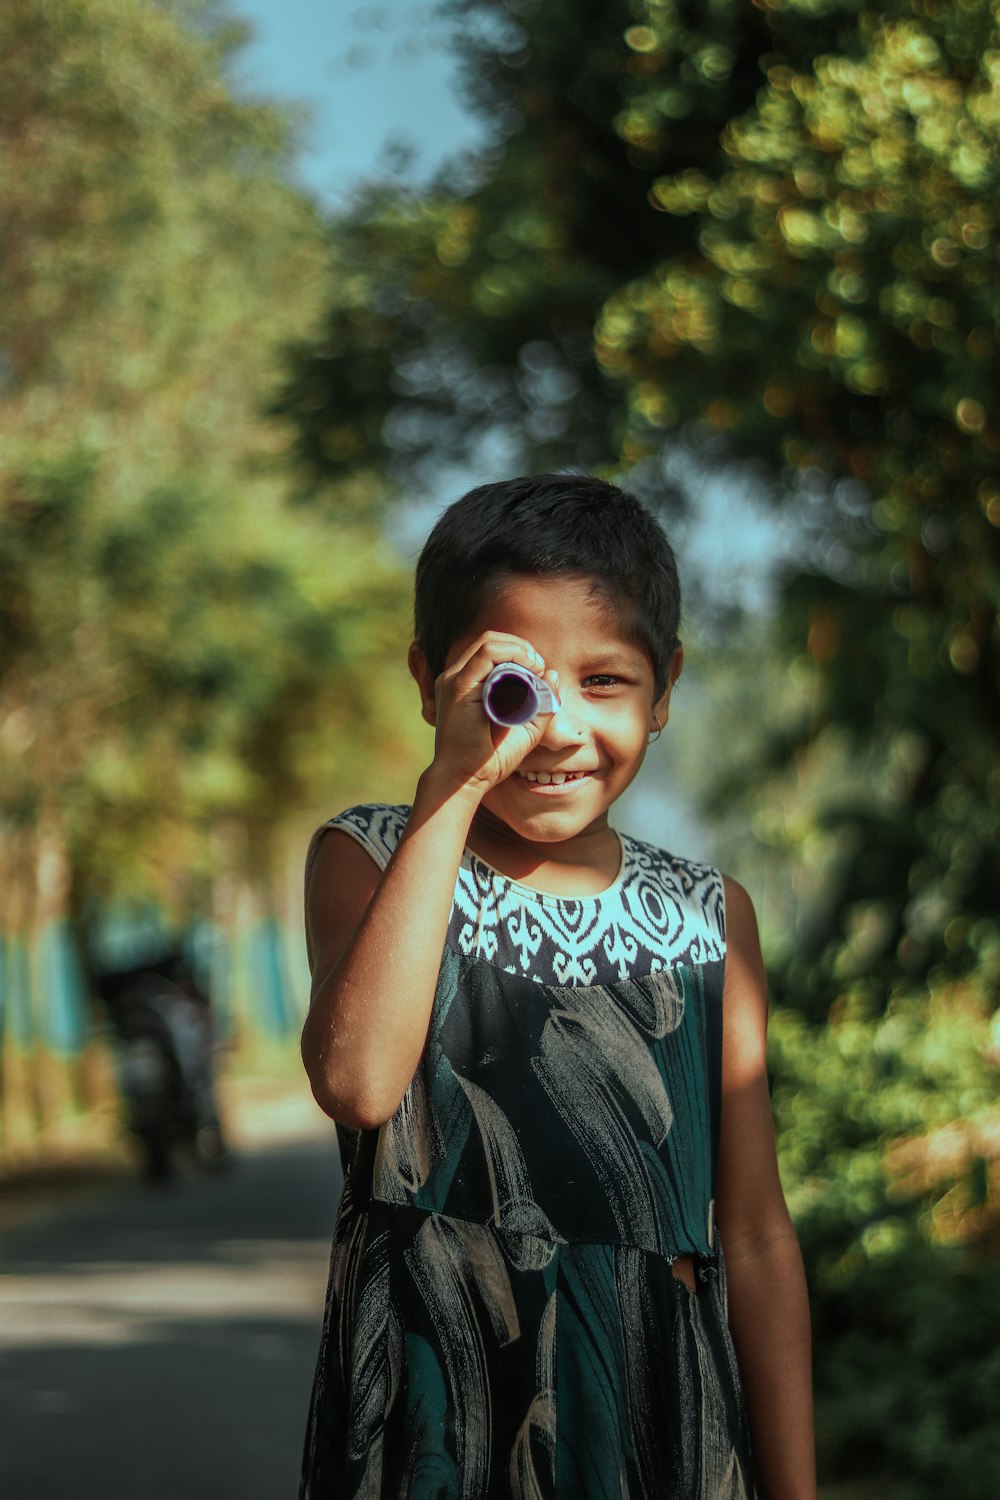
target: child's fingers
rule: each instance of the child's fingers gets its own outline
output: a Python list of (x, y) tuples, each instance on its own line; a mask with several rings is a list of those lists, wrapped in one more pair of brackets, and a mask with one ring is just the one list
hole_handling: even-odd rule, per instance
[(544, 660), (532, 644), (522, 638), (492, 632), (480, 640), (467, 658), (466, 666), (475, 668), (484, 677), (497, 665), (506, 661), (513, 661), (523, 665), (540, 674), (544, 669)]
[(521, 638), (489, 632), (472, 645), (457, 661), (442, 674), (442, 678), (465, 690), (481, 683), (497, 664), (510, 661), (523, 665), (539, 675), (543, 675), (545, 670), (544, 660), (532, 645)]
[(451, 765), (493, 784), (509, 775), (537, 743), (549, 718), (547, 714), (521, 726), (497, 726), (483, 712), (483, 683), (495, 666), (509, 661), (523, 666), (554, 685), (558, 675), (547, 671), (542, 656), (528, 641), (505, 633), (486, 632), (436, 679), (437, 712), (437, 757)]

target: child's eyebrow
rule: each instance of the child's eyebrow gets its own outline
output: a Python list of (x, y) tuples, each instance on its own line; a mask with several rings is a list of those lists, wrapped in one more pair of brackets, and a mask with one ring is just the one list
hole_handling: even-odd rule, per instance
[(608, 671), (612, 669), (623, 670), (637, 670), (642, 666), (643, 658), (639, 652), (620, 651), (611, 651), (603, 654), (589, 655), (582, 660), (581, 667), (592, 672)]

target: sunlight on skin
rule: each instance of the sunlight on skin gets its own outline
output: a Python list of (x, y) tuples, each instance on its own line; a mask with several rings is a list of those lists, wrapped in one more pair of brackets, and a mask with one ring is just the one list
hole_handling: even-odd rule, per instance
[[(557, 689), (562, 705), (548, 719), (540, 739), (521, 764), (484, 797), (467, 838), (470, 849), (514, 878), (552, 893), (587, 895), (606, 887), (617, 877), (622, 849), (608, 822), (608, 811), (634, 779), (644, 759), (651, 732), (667, 723), (671, 690), (684, 660), (679, 648), (671, 661), (671, 679), (658, 697), (652, 664), (645, 650), (617, 628), (604, 597), (595, 593), (591, 579), (570, 577), (514, 577), (495, 589), (466, 633), (451, 648), (445, 670), (462, 661), (486, 630), (509, 635), (533, 647), (541, 659), (540, 668)], [(436, 715), (435, 687), (429, 672), (415, 662), (426, 718)], [(496, 727), (493, 744), (501, 743), (509, 731)]]

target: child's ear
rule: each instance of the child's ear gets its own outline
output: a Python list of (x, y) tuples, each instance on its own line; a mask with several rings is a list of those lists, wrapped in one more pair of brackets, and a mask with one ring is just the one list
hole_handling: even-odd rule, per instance
[(651, 713), (652, 724), (650, 728), (663, 728), (668, 721), (670, 701), (673, 689), (682, 671), (684, 661), (683, 648), (679, 643), (669, 661), (666, 686), (662, 695), (654, 704)]
[(432, 726), (436, 724), (436, 706), (435, 679), (429, 667), (420, 644), (414, 641), (409, 648), (408, 659), (409, 670), (419, 688), (421, 697), (421, 713), (425, 721)]

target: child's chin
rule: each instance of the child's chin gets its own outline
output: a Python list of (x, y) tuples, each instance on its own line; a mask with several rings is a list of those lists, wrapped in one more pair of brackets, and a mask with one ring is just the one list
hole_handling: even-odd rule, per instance
[(607, 824), (606, 810), (601, 809), (573, 807), (557, 798), (540, 798), (530, 807), (493, 809), (493, 816), (504, 822), (511, 831), (532, 841), (555, 843), (568, 840)]

